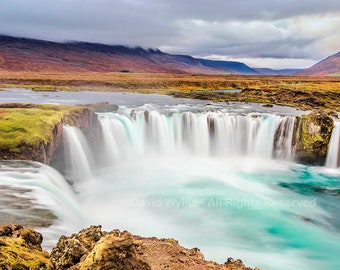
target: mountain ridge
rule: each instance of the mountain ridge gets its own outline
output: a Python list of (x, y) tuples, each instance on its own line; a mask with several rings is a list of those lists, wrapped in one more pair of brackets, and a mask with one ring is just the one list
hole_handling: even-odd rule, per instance
[(139, 46), (133, 47), (121, 45), (111, 45), (79, 41), (57, 42), (43, 40), (9, 36), (0, 34), (0, 70), (7, 71), (58, 72), (116, 72), (159, 73), (198, 74), (224, 74), (247, 75), (278, 75), (317, 76), (339, 76), (340, 72), (340, 52), (325, 59), (306, 70), (294, 69), (289, 69), (275, 70), (267, 68), (253, 68), (241, 62), (203, 59), (193, 57), (189, 55), (183, 55), (171, 54), (152, 48), (145, 49)]
[(303, 70), (293, 75), (306, 76), (340, 76), (340, 51), (326, 58), (315, 64), (311, 67)]
[[(188, 55), (174, 55), (163, 52), (158, 49), (144, 49), (141, 47), (131, 47), (120, 45), (109, 45), (97, 43), (81, 42), (74, 41), (70, 42), (62, 43), (33, 39), (13, 37), (0, 35), (0, 70), (16, 71), (55, 72), (83, 72), (87, 71), (102, 72), (120, 72), (118, 71), (130, 72), (187, 73), (218, 74), (244, 74), (236, 68), (219, 68), (206, 66), (200, 60)], [(229, 65), (226, 61), (225, 65)]]

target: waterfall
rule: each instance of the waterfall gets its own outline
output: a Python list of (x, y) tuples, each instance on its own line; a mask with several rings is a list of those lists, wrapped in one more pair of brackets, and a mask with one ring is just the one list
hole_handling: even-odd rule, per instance
[[(92, 224), (101, 224), (105, 230), (119, 229), (132, 231), (136, 234), (161, 238), (173, 237), (189, 246), (200, 246), (208, 258), (223, 262), (226, 253), (234, 257), (242, 253), (248, 264), (270, 269), (303, 269), (306, 265), (310, 269), (338, 269), (340, 252), (338, 202), (339, 177), (333, 171), (281, 161), (292, 159), (295, 117), (268, 113), (237, 113), (222, 109), (206, 110), (170, 106), (165, 108), (143, 107), (132, 109), (121, 108), (118, 112), (98, 114), (101, 127), (96, 134), (100, 134), (91, 146), (79, 128), (64, 126), (64, 148), (59, 151), (65, 154), (65, 175), (74, 182), (70, 186), (61, 175), (47, 166), (32, 162), (0, 162), (0, 220), (10, 221), (14, 215), (16, 222), (29, 221), (35, 226), (53, 225), (38, 230), (44, 234), (44, 247), (53, 247), (61, 234), (67, 235)], [(335, 123), (327, 159), (327, 163), (339, 164), (340, 124)], [(210, 234), (210, 239), (201, 238), (202, 234)], [(272, 257), (280, 263), (272, 264)], [(266, 239), (265, 249), (262, 240)]]
[(292, 145), (293, 135), (294, 131), (295, 117), (284, 117), (279, 119), (278, 123), (277, 132), (277, 136), (275, 139), (275, 156), (278, 158), (286, 160), (290, 160), (293, 158), (292, 153)]
[(276, 117), (270, 116), (272, 117), (266, 117), (261, 121), (257, 132), (254, 137), (255, 141), (250, 144), (253, 145), (253, 153), (252, 153), (255, 157), (270, 158), (272, 157), (274, 143), (275, 127)]
[(222, 111), (194, 112), (189, 111), (179, 112), (141, 111), (134, 110), (129, 112), (104, 113), (99, 115), (102, 130), (105, 155), (106, 159), (115, 162), (129, 158), (140, 157), (147, 155), (167, 156), (177, 154), (183, 155), (214, 156), (227, 157), (248, 155), (258, 158), (270, 159), (275, 156), (281, 159), (291, 159), (292, 141), (294, 125), (294, 117), (252, 113), (248, 114), (236, 114)]
[(340, 166), (340, 122), (338, 121), (333, 124), (335, 124), (332, 133), (330, 141), (326, 159), (326, 167), (333, 168)]
[[(82, 211), (75, 193), (72, 190), (69, 185), (60, 173), (54, 169), (46, 165), (30, 161), (0, 161), (0, 217), (2, 222), (12, 222), (26, 224), (30, 226), (40, 227), (39, 231), (44, 233), (44, 247), (50, 248), (55, 244), (54, 240), (62, 233), (68, 230), (78, 229), (77, 226), (82, 224), (84, 219)], [(42, 228), (51, 223), (50, 227)], [(66, 221), (67, 225), (61, 223)]]
[(87, 141), (84, 135), (78, 127), (63, 126), (63, 131), (65, 150), (65, 157), (66, 177), (74, 182), (75, 181), (88, 181), (92, 179), (93, 164), (93, 160), (91, 151)]

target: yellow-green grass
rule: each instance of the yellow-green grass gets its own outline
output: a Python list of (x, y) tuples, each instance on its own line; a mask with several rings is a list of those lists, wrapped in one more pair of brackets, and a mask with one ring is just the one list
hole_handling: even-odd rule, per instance
[(80, 90), (117, 91), (125, 91), (152, 90), (156, 91), (163, 90), (176, 90), (180, 91), (226, 89), (246, 89), (276, 90), (285, 89), (315, 91), (340, 91), (340, 78), (332, 77), (305, 77), (283, 76), (249, 76), (227, 75), (206, 75), (184, 74), (135, 73), (97, 73), (93, 72), (83, 73), (58, 73), (54, 74), (48, 73), (18, 72), (10, 72), (0, 71), (0, 87), (25, 87), (37, 90), (46, 90), (50, 91), (61, 90)]
[(340, 111), (340, 93), (335, 91), (305, 91), (285, 89), (267, 91), (269, 90), (251, 89), (245, 89), (238, 93), (220, 93), (204, 91), (198, 91), (184, 92), (174, 91), (170, 92), (173, 96), (183, 98), (205, 99), (212, 100), (216, 102), (223, 101), (251, 102), (272, 104), (295, 107), (305, 110), (321, 111), (328, 114), (335, 115)]
[(66, 113), (67, 114), (79, 112), (81, 107), (73, 106), (42, 105), (31, 105), (9, 104), (0, 106), (0, 149), (5, 149), (11, 152), (16, 153), (20, 152), (19, 146), (24, 144), (27, 145), (31, 145), (35, 146), (43, 143), (47, 144), (52, 139), (54, 126), (61, 122)]

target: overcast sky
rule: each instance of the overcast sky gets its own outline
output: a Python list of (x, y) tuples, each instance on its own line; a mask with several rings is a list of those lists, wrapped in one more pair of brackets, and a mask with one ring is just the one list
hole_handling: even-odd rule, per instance
[(134, 46), (138, 45), (148, 48), (158, 48), (168, 53), (185, 54), (206, 58), (242, 61), (253, 67), (287, 68), (308, 67), (320, 60), (340, 50), (340, 0), (0, 0), (0, 34), (28, 37), (57, 41), (65, 41), (74, 40)]

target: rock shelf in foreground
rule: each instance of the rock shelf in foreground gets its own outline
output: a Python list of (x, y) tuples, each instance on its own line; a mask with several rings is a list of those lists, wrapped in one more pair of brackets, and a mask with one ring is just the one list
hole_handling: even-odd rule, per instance
[(69, 269), (73, 270), (92, 269), (150, 270), (169, 269), (184, 269), (201, 270), (205, 269), (216, 270), (254, 270), (245, 266), (241, 260), (235, 260), (230, 258), (223, 264), (205, 260), (203, 255), (198, 248), (187, 249), (179, 245), (177, 241), (173, 239), (159, 239), (154, 237), (148, 238), (133, 235), (126, 231), (114, 230), (110, 232), (101, 231), (101, 226), (92, 226), (70, 236), (61, 236), (57, 244), (52, 250), (50, 254), (46, 252), (42, 251), (41, 245), (42, 241), (42, 235), (34, 230), (29, 228), (24, 228), (20, 225), (6, 224), (0, 224), (0, 269), (9, 270), (15, 269), (19, 270), (26, 269), (42, 270), (47, 269)]

